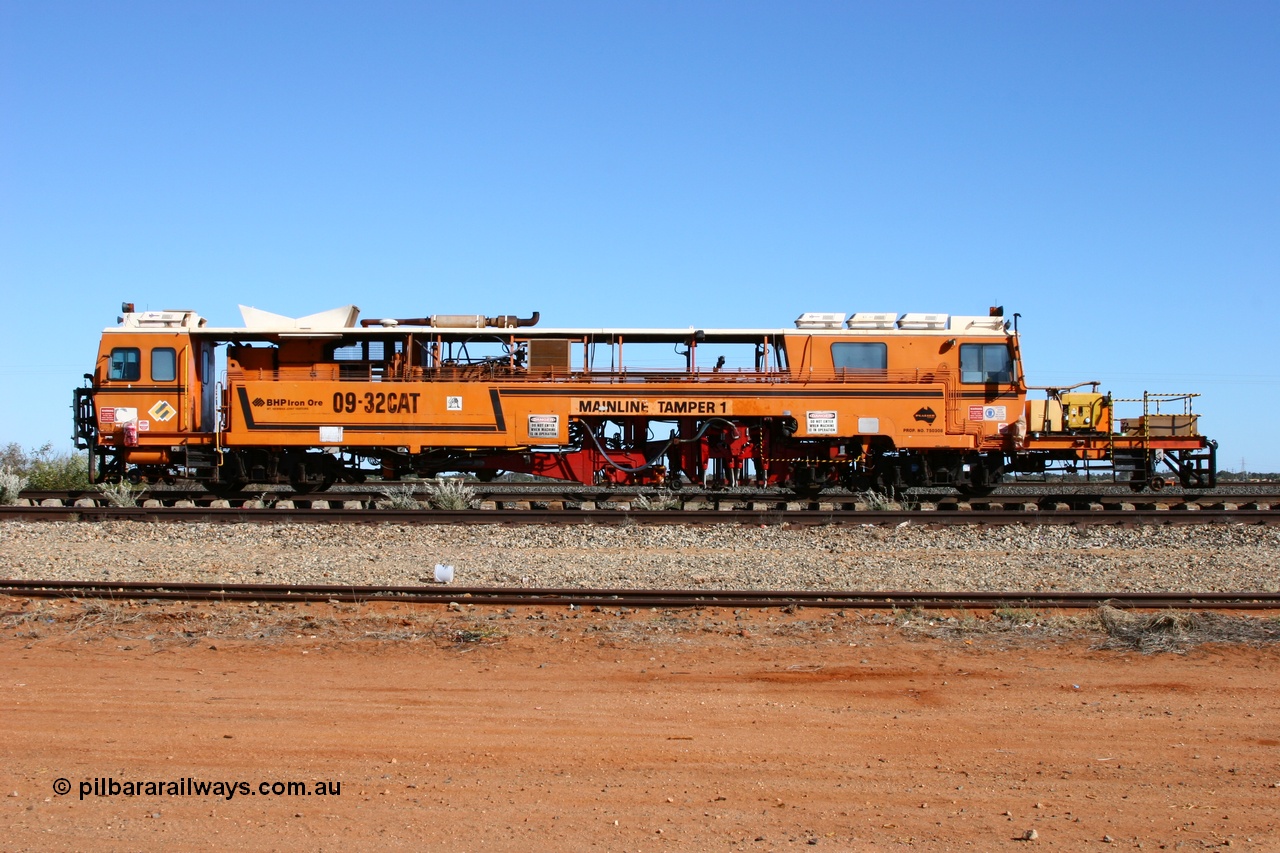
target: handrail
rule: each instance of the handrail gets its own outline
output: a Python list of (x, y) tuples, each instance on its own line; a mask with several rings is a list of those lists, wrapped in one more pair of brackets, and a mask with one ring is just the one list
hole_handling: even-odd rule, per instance
[(227, 369), (228, 381), (323, 381), (391, 383), (418, 382), (492, 381), (525, 383), (574, 382), (631, 384), (648, 382), (659, 383), (792, 383), (800, 385), (830, 383), (850, 385), (921, 384), (955, 384), (953, 372), (941, 367), (930, 369), (836, 369), (816, 370), (800, 378), (786, 371), (757, 371), (743, 368), (699, 369), (691, 372), (682, 368), (634, 367), (612, 370), (515, 369), (502, 365), (473, 364), (431, 368), (409, 367), (398, 372), (385, 368), (383, 363), (331, 363), (315, 365)]

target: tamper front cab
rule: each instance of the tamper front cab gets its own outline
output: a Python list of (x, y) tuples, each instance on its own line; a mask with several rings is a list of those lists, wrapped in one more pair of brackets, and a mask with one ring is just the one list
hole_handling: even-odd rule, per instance
[(84, 375), (89, 387), (75, 388), (76, 438), (78, 446), (90, 452), (90, 471), (98, 479), (165, 477), (173, 467), (205, 467), (214, 464), (213, 443), (216, 429), (215, 342), (194, 340), (191, 332), (204, 326), (206, 321), (192, 310), (134, 312), (132, 304), (125, 303), (119, 327), (104, 329), (93, 373)]

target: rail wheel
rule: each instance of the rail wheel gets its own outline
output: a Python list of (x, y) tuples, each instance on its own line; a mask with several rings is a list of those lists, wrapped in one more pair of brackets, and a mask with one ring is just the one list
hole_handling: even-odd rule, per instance
[(226, 480), (206, 482), (205, 487), (210, 493), (221, 496), (240, 493), (248, 484), (248, 480), (236, 479), (231, 480)]
[(294, 492), (301, 495), (319, 491), (324, 491), (331, 487), (337, 478), (338, 468), (332, 457), (327, 454), (312, 453), (304, 455), (293, 460), (289, 467), (288, 477), (290, 485)]
[(331, 474), (325, 474), (319, 482), (302, 480), (291, 473), (289, 479), (291, 487), (296, 494), (302, 495), (309, 494), (316, 491), (325, 491), (335, 482), (336, 478)]
[(817, 498), (826, 486), (826, 473), (818, 466), (810, 464), (800, 464), (794, 468), (790, 487), (792, 492), (799, 497), (809, 500), (813, 500)]

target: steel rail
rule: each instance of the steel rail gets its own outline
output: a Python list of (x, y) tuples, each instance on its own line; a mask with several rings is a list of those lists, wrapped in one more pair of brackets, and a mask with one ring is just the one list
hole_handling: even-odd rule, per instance
[(0, 506), (0, 520), (47, 521), (101, 521), (243, 523), (382, 523), (424, 525), (453, 524), (514, 524), (531, 525), (610, 524), (694, 525), (715, 524), (815, 526), (822, 525), (886, 525), (906, 522), (929, 525), (1009, 525), (1016, 524), (1125, 525), (1280, 524), (1280, 508), (1190, 509), (1003, 509), (866, 510), (812, 509), (790, 510), (769, 509), (669, 510), (584, 509), (572, 510), (439, 510), (267, 508), (49, 506)]
[[(864, 496), (843, 490), (824, 491), (815, 499), (777, 488), (708, 489), (686, 486), (678, 490), (618, 486), (605, 488), (576, 485), (528, 484), (467, 484), (478, 500), (505, 502), (599, 502), (634, 501), (644, 497), (717, 503), (750, 502), (849, 504), (865, 500)], [(1002, 486), (990, 495), (965, 496), (949, 490), (931, 489), (908, 490), (902, 500), (948, 503), (969, 502), (976, 504), (1036, 501), (1043, 503), (1056, 501), (1081, 503), (1090, 501), (1139, 503), (1166, 502), (1243, 502), (1280, 500), (1280, 484), (1245, 484), (1207, 489), (1170, 488), (1159, 492), (1134, 492), (1122, 486), (1020, 484)], [(283, 500), (369, 503), (388, 500), (387, 494), (376, 489), (339, 487), (321, 492), (299, 494), (286, 487), (266, 487), (224, 496), (200, 488), (161, 487), (147, 489), (143, 496), (169, 503), (181, 500), (207, 505), (215, 501)], [(18, 497), (37, 504), (45, 500), (73, 501), (79, 499), (104, 500), (102, 493), (93, 488), (62, 490), (24, 490)], [(423, 490), (410, 495), (425, 501), (429, 495)]]
[(0, 595), (22, 598), (80, 598), (128, 600), (322, 602), (358, 603), (385, 602), (446, 605), (451, 604), (533, 606), (691, 608), (766, 608), (796, 606), (835, 609), (941, 609), (1022, 607), (1044, 609), (1090, 609), (1105, 605), (1128, 609), (1193, 609), (1280, 610), (1280, 592), (1154, 592), (1006, 591), (971, 592), (877, 591), (680, 590), (398, 586), (295, 585), (109, 582), (34, 580), (0, 580)]

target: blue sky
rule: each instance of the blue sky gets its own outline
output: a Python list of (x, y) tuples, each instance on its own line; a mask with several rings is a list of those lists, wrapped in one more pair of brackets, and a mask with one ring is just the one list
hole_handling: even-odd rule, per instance
[(0, 344), (0, 442), (69, 444), (71, 389), (92, 365), (98, 334), (127, 299), (147, 308), (192, 307), (219, 325), (239, 324), (238, 302), (294, 316), (354, 301), (367, 316), (542, 312), (543, 325), (785, 327), (802, 311), (921, 311), (980, 315), (992, 303), (1020, 313), (1026, 371), (1033, 385), (1098, 379), (1118, 396), (1198, 390), (1202, 429), (1219, 440), (1221, 468), (1280, 471), (1280, 441), (1272, 436), (1280, 374), (1272, 347), (1280, 306), (1280, 5), (1270, 2), (850, 2), (104, 3), (0, 1), (0, 272), (6, 308)]

